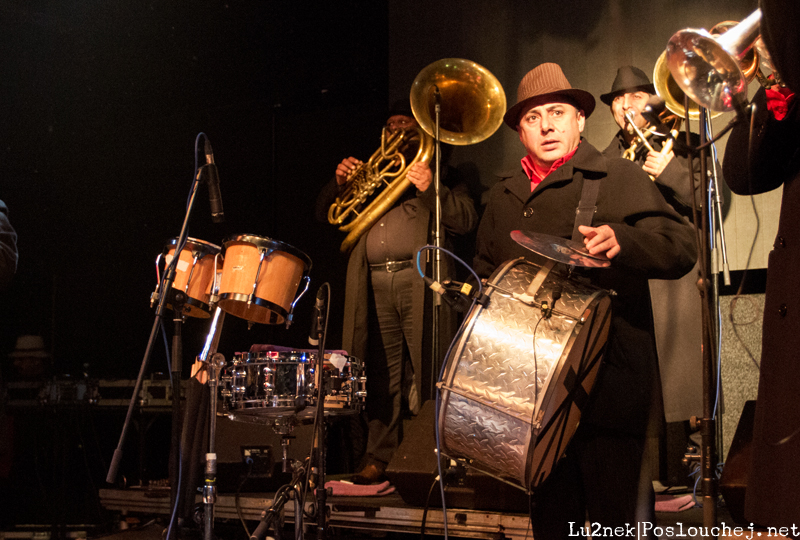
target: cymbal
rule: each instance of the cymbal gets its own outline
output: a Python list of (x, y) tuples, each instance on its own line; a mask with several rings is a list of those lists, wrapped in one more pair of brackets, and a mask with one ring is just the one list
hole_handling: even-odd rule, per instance
[(612, 263), (607, 258), (590, 254), (583, 244), (567, 239), (536, 232), (515, 230), (510, 233), (512, 239), (520, 245), (538, 254), (554, 261), (570, 265), (594, 268), (608, 267)]

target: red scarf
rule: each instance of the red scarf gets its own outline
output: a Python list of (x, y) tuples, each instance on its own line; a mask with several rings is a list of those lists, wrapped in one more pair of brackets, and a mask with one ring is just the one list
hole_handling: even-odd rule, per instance
[(531, 192), (546, 177), (573, 157), (578, 147), (577, 147), (567, 154), (566, 154), (554, 162), (546, 172), (538, 168), (530, 155), (526, 155), (521, 161), (522, 167), (526, 175), (531, 181)]

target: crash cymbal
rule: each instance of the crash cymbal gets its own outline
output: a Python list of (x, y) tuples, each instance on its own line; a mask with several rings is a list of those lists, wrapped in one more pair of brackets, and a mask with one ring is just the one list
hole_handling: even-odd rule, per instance
[(608, 267), (612, 263), (606, 258), (590, 254), (583, 244), (568, 239), (530, 231), (515, 230), (511, 232), (511, 238), (520, 245), (538, 254), (554, 261), (570, 265), (594, 268)]

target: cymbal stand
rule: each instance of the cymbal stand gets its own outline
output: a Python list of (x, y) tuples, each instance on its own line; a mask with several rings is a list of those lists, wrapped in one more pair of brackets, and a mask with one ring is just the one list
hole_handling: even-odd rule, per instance
[[(157, 302), (155, 316), (146, 348), (134, 388), (118, 443), (113, 455), (106, 479), (107, 483), (114, 483), (116, 479), (124, 445), (129, 431), (134, 409), (140, 392), (144, 375), (147, 369), (152, 352), (161, 324), (166, 303), (167, 292), (172, 290), (176, 274), (176, 269), (180, 252), (185, 244), (188, 237), (188, 224), (195, 201), (197, 189), (203, 174), (203, 168), (198, 168), (190, 190), (190, 194), (184, 219), (176, 246), (176, 255), (166, 267), (162, 281), (157, 291), (151, 298), (151, 303)], [(179, 396), (179, 391), (172, 394)], [(200, 135), (206, 136), (201, 133), (197, 137), (198, 142)]]

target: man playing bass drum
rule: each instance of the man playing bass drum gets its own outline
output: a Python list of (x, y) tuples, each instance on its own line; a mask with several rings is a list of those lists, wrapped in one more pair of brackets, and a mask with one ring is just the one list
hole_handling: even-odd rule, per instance
[[(414, 257), (419, 248), (431, 243), (435, 208), (435, 191), (432, 185), (433, 175), (428, 163), (416, 162), (407, 172), (412, 185), (394, 204), (358, 241), (349, 256), (346, 283), (342, 348), (365, 362), (367, 378), (366, 414), (368, 423), (368, 438), (363, 467), (352, 479), (357, 483), (368, 484), (384, 480), (386, 467), (400, 443), (404, 400), (412, 414), (416, 414), (426, 396), (423, 390), (423, 375), (433, 365), (429, 343), (431, 293), (417, 272)], [(442, 227), (446, 234), (462, 235), (471, 232), (477, 224), (477, 214), (467, 186), (459, 178), (456, 169), (443, 167), (441, 178)], [(349, 175), (362, 161), (348, 156), (337, 166), (334, 178), (324, 187), (317, 200), (317, 220), (327, 221), (328, 208), (345, 189)], [(389, 131), (413, 128), (418, 124), (412, 113), (409, 99), (395, 102), (389, 112), (386, 126)], [(449, 310), (440, 310), (440, 345), (445, 351), (455, 332), (455, 320)], [(443, 276), (453, 275), (452, 260), (442, 257)], [(427, 276), (432, 274), (424, 257), (422, 263)]]
[(589, 226), (579, 226), (580, 236), (591, 255), (610, 259), (609, 268), (575, 270), (597, 287), (612, 291), (611, 323), (603, 362), (575, 435), (549, 477), (533, 491), (531, 510), (533, 537), (542, 540), (573, 538), (586, 521), (614, 528), (654, 517), (652, 486), (640, 491), (641, 463), (645, 431), (657, 376), (656, 359), (647, 278), (678, 278), (690, 270), (696, 258), (693, 229), (668, 205), (642, 169), (624, 159), (608, 159), (580, 136), (596, 103), (591, 93), (571, 87), (558, 64), (546, 63), (535, 68), (524, 76), (518, 87), (517, 102), (505, 113), (504, 122), (517, 133), (527, 155), (490, 189), (487, 207), (479, 225), (474, 268), (480, 277), (488, 277), (501, 263), (520, 256), (540, 265), (545, 259), (515, 243), (509, 235), (514, 229), (571, 239), (576, 222), (576, 209), (582, 203), (584, 188), (598, 187)]

